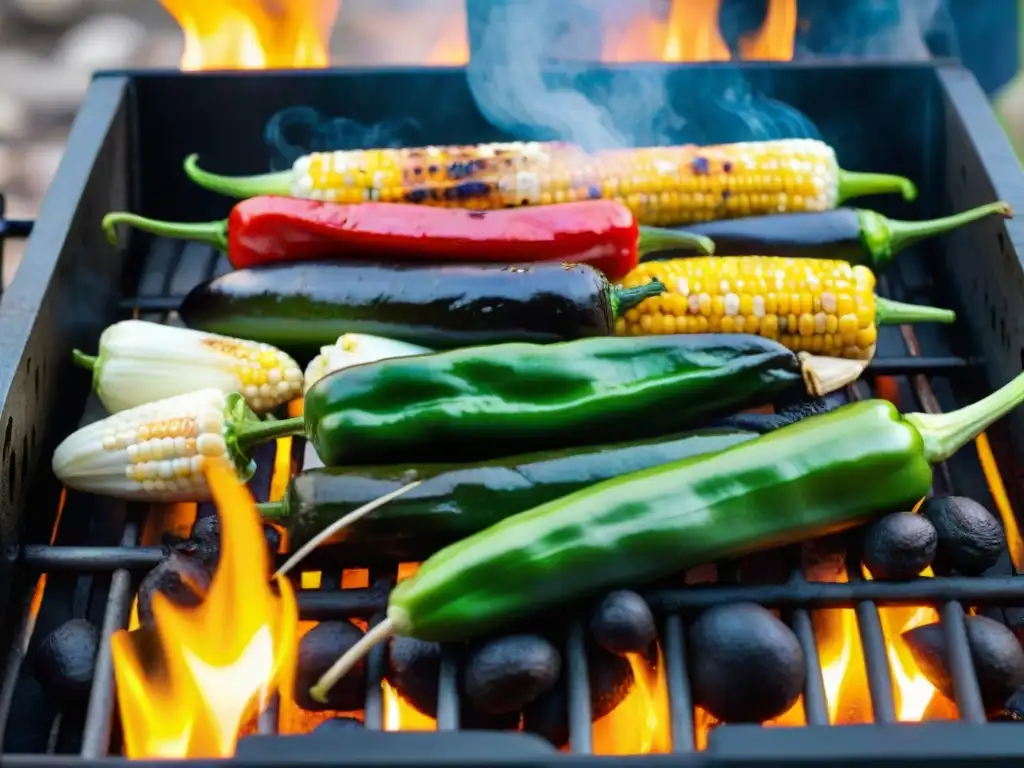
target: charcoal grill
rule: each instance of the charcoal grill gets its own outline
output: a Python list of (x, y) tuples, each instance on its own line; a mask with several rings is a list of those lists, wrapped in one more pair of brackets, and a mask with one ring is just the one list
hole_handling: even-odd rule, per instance
[[(119, 754), (108, 637), (125, 623), (139, 577), (161, 559), (161, 546), (139, 546), (147, 508), (69, 492), (58, 515), (61, 493), (49, 469), (49, 454), (71, 428), (101, 415), (85, 374), (71, 367), (71, 347), (91, 349), (104, 325), (127, 316), (175, 322), (173, 311), (188, 288), (229, 268), (210, 248), (136, 234), (123, 254), (107, 244), (98, 225), (104, 212), (121, 208), (176, 221), (224, 217), (231, 202), (190, 186), (179, 166), (185, 154), (201, 152), (205, 166), (223, 173), (253, 173), (285, 162), (298, 146), (268, 146), (262, 129), (282, 109), (303, 106), (356, 121), (320, 141), (455, 143), (519, 138), (490, 125), (476, 108), (463, 69), (375, 71), (272, 72), (255, 74), (103, 73), (95, 78), (71, 134), (66, 155), (39, 216), (23, 263), (0, 306), (0, 386), (3, 471), (0, 475), (0, 542), (9, 556), (0, 562), (3, 646), (7, 656), (0, 696), (5, 765), (77, 765)], [(1024, 582), (1007, 557), (982, 578), (945, 578), (896, 584), (860, 580), (853, 565), (849, 583), (808, 583), (798, 566), (782, 584), (752, 585), (729, 580), (735, 568), (721, 566), (716, 586), (652, 588), (646, 595), (658, 615), (669, 697), (673, 755), (644, 757), (648, 763), (711, 765), (917, 763), (965, 760), (995, 764), (1024, 757), (1021, 725), (986, 723), (962, 621), (965, 606), (1024, 606)], [(845, 166), (904, 174), (917, 180), (922, 196), (914, 208), (886, 198), (864, 203), (889, 215), (916, 218), (941, 215), (1000, 198), (1024, 212), (1024, 176), (973, 75), (953, 63), (745, 65), (741, 69), (752, 90), (792, 105), (806, 114), (838, 152)], [(879, 376), (891, 377), (903, 410), (943, 410), (970, 402), (1017, 374), (1024, 365), (1024, 325), (1014, 310), (1024, 305), (1024, 222), (988, 220), (905, 254), (880, 282), (881, 292), (896, 299), (954, 307), (960, 322), (950, 328), (881, 329), (878, 358), (849, 397), (869, 397)], [(792, 729), (727, 726), (713, 730), (707, 751), (696, 752), (683, 629), (694, 610), (742, 599), (781, 609), (800, 639), (810, 668), (804, 698), (808, 727)], [(572, 755), (539, 753), (458, 731), (457, 668), (451, 653), (441, 663), (437, 722), (442, 738), (406, 733), (387, 757), (360, 737), (346, 747), (348, 760), (392, 764), (499, 762), (534, 765), (585, 760), (592, 749), (584, 646), (579, 622), (570, 625), (565, 651)], [(939, 609), (948, 638), (960, 722), (898, 727), (878, 606), (932, 603)], [(861, 636), (875, 725), (830, 727), (810, 612), (825, 607), (854, 608)], [(31, 641), (71, 616), (86, 616), (102, 627), (104, 643), (87, 707), (61, 713), (43, 697), (24, 660)], [(398, 565), (345, 553), (344, 566), (369, 568), (370, 587), (341, 590), (338, 562), (320, 553), (307, 567), (322, 570), (324, 588), (299, 592), (302, 618), (379, 618)], [(620, 77), (662, 77), (684, 114), (688, 78), (715, 79), (727, 71), (718, 65), (553, 68), (545, 77), (600, 98)], [(1019, 456), (1024, 456), (1024, 411), (988, 432), (1011, 506), (1024, 510)], [(936, 491), (966, 494), (995, 509), (990, 486), (973, 451), (967, 448), (936, 472)], [(278, 739), (256, 736), (239, 750), (243, 762), (339, 762), (339, 751)], [(365, 718), (371, 730), (382, 727), (381, 649), (370, 656)], [(731, 122), (696, 122), (678, 140), (719, 141), (757, 138)], [(276, 725), (273, 709), (260, 719), (260, 731), (272, 735)], [(48, 577), (40, 604), (31, 604), (36, 578)], [(267, 472), (252, 481), (256, 496), (267, 494)], [(544, 125), (523, 129), (542, 138)]]

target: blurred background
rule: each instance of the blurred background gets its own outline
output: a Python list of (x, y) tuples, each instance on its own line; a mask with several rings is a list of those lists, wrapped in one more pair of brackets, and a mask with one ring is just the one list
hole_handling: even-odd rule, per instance
[[(998, 109), (1006, 129), (1020, 152), (1024, 149), (1024, 77), (1020, 74), (1024, 39), (1024, 0), (0, 0), (0, 191), (6, 198), (8, 218), (33, 218), (60, 161), (69, 129), (95, 70), (144, 68), (203, 69), (283, 66), (464, 65), (468, 59), (474, 18), (486, 18), (492, 10), (517, 2), (536, 14), (552, 14), (551, 23), (580, 29), (579, 19), (598, 18), (598, 26), (619, 36), (602, 44), (599, 58), (606, 61), (665, 60), (680, 61), (731, 58), (730, 54), (709, 47), (698, 21), (713, 13), (723, 36), (736, 26), (743, 59), (784, 59), (823, 55), (910, 59), (952, 55), (972, 69)], [(15, 239), (4, 247), (3, 284), (7, 286), (21, 258), (23, 244)], [(560, 52), (574, 47), (562, 41)]]

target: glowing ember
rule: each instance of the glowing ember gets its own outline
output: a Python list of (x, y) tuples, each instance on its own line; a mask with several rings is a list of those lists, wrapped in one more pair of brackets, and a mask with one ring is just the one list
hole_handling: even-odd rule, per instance
[[(611, 62), (654, 61), (678, 62), (727, 61), (733, 57), (721, 33), (719, 23), (721, 0), (672, 0), (667, 20), (661, 21), (648, 14), (638, 15), (620, 36), (610, 29), (601, 60)], [(797, 0), (770, 0), (764, 22), (758, 31), (739, 42), (740, 58), (747, 60), (791, 60), (793, 56), (797, 17)]]
[(235, 0), (231, 2), (204, 0), (160, 0), (181, 27), (186, 38), (181, 64), (181, 70), (321, 68), (329, 65), (329, 37), (339, 10), (340, 0)]
[(266, 581), (271, 568), (259, 518), (251, 496), (228, 468), (212, 462), (206, 472), (221, 519), (222, 546), (219, 565), (203, 603), (193, 608), (179, 607), (158, 593), (151, 602), (156, 630), (119, 631), (112, 637), (111, 645), (126, 754), (130, 758), (212, 758), (233, 756), (241, 725), (254, 713), (265, 706), (276, 683), (291, 672), (297, 636), (298, 615), (294, 594), (287, 580)]

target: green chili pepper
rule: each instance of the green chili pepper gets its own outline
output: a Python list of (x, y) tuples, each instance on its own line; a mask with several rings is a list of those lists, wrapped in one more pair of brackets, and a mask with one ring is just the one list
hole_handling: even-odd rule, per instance
[(794, 353), (777, 342), (749, 334), (682, 334), (640, 337), (599, 337), (548, 345), (512, 344), (464, 348), (436, 354), (384, 360), (337, 371), (316, 382), (304, 396), (304, 416), (249, 428), (238, 438), (240, 447), (289, 434), (305, 434), (325, 465), (477, 461), (542, 450), (659, 437), (706, 423), (710, 419), (774, 401), (784, 394), (822, 396), (859, 378), (865, 362)]
[(415, 575), (399, 584), (390, 594), (387, 619), (367, 633), (310, 691), (318, 701), (371, 646), (393, 633), (433, 641), (461, 641), (480, 635), (531, 613), (598, 592), (657, 579), (693, 566), (808, 540), (847, 529), (885, 513), (910, 507), (930, 491), (933, 465), (944, 460), (1024, 400), (1023, 374), (997, 392), (970, 406), (946, 414), (901, 414), (886, 400), (862, 401), (797, 423), (714, 454), (679, 461), (613, 479), (523, 512), (442, 550), (423, 563)]

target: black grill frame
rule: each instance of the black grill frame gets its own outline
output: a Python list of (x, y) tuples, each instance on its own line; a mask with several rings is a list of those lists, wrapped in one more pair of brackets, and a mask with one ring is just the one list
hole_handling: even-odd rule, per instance
[[(136, 238), (124, 254), (106, 244), (97, 224), (104, 211), (127, 208), (170, 218), (213, 218), (225, 214), (225, 201), (190, 189), (187, 202), (176, 201), (187, 185), (169, 175), (172, 164), (151, 154), (156, 145), (180, 157), (174, 126), (159, 125), (169, 111), (156, 106), (157, 93), (173, 102), (201, 82), (213, 94), (229, 88), (268, 104), (260, 88), (294, 89), (322, 102), (331, 79), (362, 83), (360, 94), (403, 81), (412, 73), (398, 70), (377, 73), (345, 72), (180, 75), (176, 73), (107, 73), (96, 77), (73, 130), (66, 157), (41, 212), (22, 267), (0, 306), (0, 423), (5, 431), (0, 501), (0, 542), (10, 554), (0, 572), (0, 606), (6, 607), (4, 643), (10, 654), (0, 694), (0, 722), (4, 722), (31, 626), (24, 621), (33, 579), (41, 571), (69, 585), (73, 609), (102, 619), (105, 638), (126, 622), (137, 578), (160, 559), (160, 547), (136, 547), (145, 508), (74, 495), (78, 516), (93, 515), (92, 531), (78, 519), (62, 522), (54, 547), (47, 543), (53, 518), (25, 510), (56, 510), (57, 495), (46, 458), (70, 425), (81, 422), (88, 379), (68, 366), (71, 346), (91, 348), (104, 325), (130, 313), (158, 320), (174, 309), (184, 289), (228, 267), (207, 248)], [(821, 757), (837, 739), (848, 746), (828, 759), (853, 753), (850, 730), (826, 727), (824, 692), (808, 610), (825, 606), (856, 609), (877, 722), (893, 722), (894, 712), (877, 606), (929, 603), (939, 606), (950, 644), (962, 729), (985, 720), (964, 633), (962, 604), (1024, 605), (1024, 583), (1005, 561), (986, 579), (955, 578), (890, 584), (854, 580), (847, 584), (808, 583), (797, 568), (784, 585), (768, 586), (729, 584), (687, 589), (653, 588), (646, 593), (659, 618), (672, 708), (671, 727), (676, 755), (693, 753), (693, 730), (685, 665), (685, 618), (701, 607), (747, 599), (786, 610), (812, 667), (805, 694), (809, 726), (795, 736), (728, 727), (716, 730), (707, 753), (691, 756), (694, 763), (741, 764), (754, 758), (736, 753), (738, 742), (792, 744), (760, 757), (764, 762)], [(955, 284), (942, 298), (952, 302), (971, 341), (968, 355), (956, 354), (944, 333), (921, 331), (921, 353), (914, 349), (915, 337), (892, 330), (866, 376), (899, 376), (909, 409), (949, 408), (1012, 378), (1024, 364), (1024, 330), (1009, 311), (1024, 301), (1024, 223), (987, 221), (946, 238), (944, 244), (903, 260), (879, 291), (906, 301), (933, 300), (935, 258), (943, 252), (942, 270)], [(926, 195), (917, 216), (935, 215), (1000, 198), (1024, 211), (1024, 176), (974, 77), (954, 64), (857, 65), (856, 69), (930, 84), (935, 97), (923, 99), (922, 139), (946, 166), (918, 168), (922, 189), (942, 190), (944, 196)], [(303, 591), (298, 598), (303, 619), (358, 617), (379, 621), (394, 567), (371, 564), (370, 589)], [(575, 755), (556, 762), (574, 762), (590, 752), (589, 708), (581, 628), (574, 622), (565, 651), (569, 677), (570, 728)], [(84, 725), (81, 758), (105, 758), (115, 714), (109, 652), (102, 654)], [(227, 129), (209, 139), (229, 172), (252, 172), (251, 156), (260, 139), (243, 119), (231, 115)], [(989, 432), (1016, 510), (1024, 499), (1018, 472), (1024, 412)], [(957, 457), (954, 471), (937, 472), (937, 489), (955, 489), (990, 503), (977, 463)], [(935, 761), (933, 727), (897, 730), (886, 750), (883, 726), (860, 738), (879, 741), (876, 757), (895, 757), (910, 731), (918, 732), (914, 759)], [(458, 728), (455, 655), (448, 652), (442, 666), (438, 714), (438, 730)], [(370, 658), (366, 721), (380, 723), (383, 656), (380, 648)], [(990, 756), (1024, 757), (1024, 746), (1012, 745), (1014, 726), (984, 725)], [(439, 125), (426, 128), (428, 142), (482, 140), (482, 118), (473, 112), (453, 137)], [(745, 65), (752, 80), (811, 78), (809, 65)], [(846, 66), (813, 64), (826, 77), (850, 76)], [(38, 757), (3, 755), (8, 764), (31, 764)], [(466, 109), (466, 94), (454, 87), (456, 108)], [(698, 65), (687, 71), (714, 75), (716, 65)], [(91, 398), (83, 421), (99, 416)], [(851, 395), (865, 397), (871, 390), (860, 384)], [(458, 69), (431, 75), (460, 79)], [(58, 396), (58, 381), (73, 394)], [(230, 152), (235, 130), (244, 132)], [(273, 731), (269, 715), (260, 730)], [(979, 746), (970, 759), (985, 759)]]

